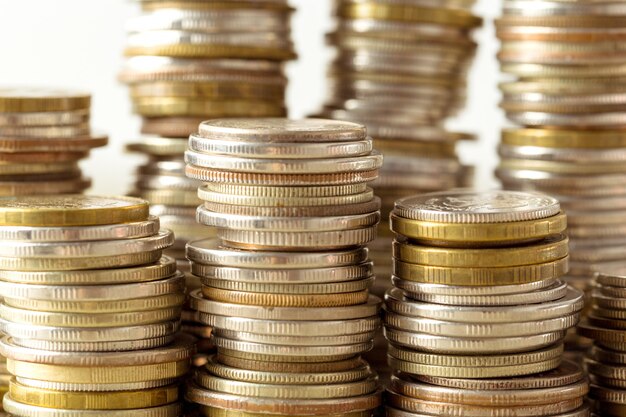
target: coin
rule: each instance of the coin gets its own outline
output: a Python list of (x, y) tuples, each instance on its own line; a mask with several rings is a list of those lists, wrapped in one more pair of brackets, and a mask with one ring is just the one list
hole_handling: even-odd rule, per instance
[(73, 91), (67, 91), (48, 89), (24, 88), (3, 88), (0, 92), (0, 112), (14, 112), (18, 113), (27, 112), (44, 112), (67, 111), (80, 110), (89, 108), (91, 99), (89, 95), (81, 92)]
[(366, 290), (344, 293), (332, 294), (280, 294), (249, 292), (224, 290), (206, 286), (201, 289), (203, 295), (211, 300), (227, 303), (262, 306), (283, 307), (336, 307), (363, 304), (368, 300), (369, 292)]
[(146, 202), (138, 199), (76, 196), (69, 195), (65, 196), (5, 198), (0, 200), (0, 223), (4, 226), (40, 226), (47, 227), (64, 226), (90, 226), (139, 221), (145, 221), (148, 217), (148, 206)]

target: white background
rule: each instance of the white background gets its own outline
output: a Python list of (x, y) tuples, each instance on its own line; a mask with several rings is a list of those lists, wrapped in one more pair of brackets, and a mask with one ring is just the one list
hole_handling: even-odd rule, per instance
[[(117, 82), (116, 75), (123, 62), (122, 52), (125, 40), (124, 22), (139, 13), (139, 7), (135, 2), (119, 0), (0, 0), (0, 85), (46, 86), (82, 89), (93, 93), (92, 126), (109, 134), (111, 139), (108, 147), (94, 151), (82, 168), (95, 180), (92, 192), (104, 194), (125, 194), (129, 189), (135, 167), (142, 158), (123, 153), (124, 144), (138, 137), (139, 119), (131, 114), (130, 101), (125, 87)], [(475, 163), (478, 169), (477, 186), (484, 189), (495, 186), (492, 173), (497, 160), (495, 150), (503, 120), (502, 112), (497, 108), (498, 100), (497, 84), (500, 77), (495, 57), (497, 46), (493, 29), (493, 17), (499, 13), (500, 3), (492, 0), (479, 0), (475, 11), (485, 19), (485, 26), (474, 35), (480, 45), (478, 55), (470, 75), (467, 109), (448, 126), (477, 134), (479, 142), (461, 145), (460, 150), (462, 160)], [(299, 55), (299, 61), (289, 64), (290, 87), (288, 93), (288, 105), (291, 117), (297, 118), (312, 114), (321, 107), (325, 97), (325, 73), (330, 53), (324, 42), (324, 35), (332, 26), (329, 0), (290, 0), (297, 10), (293, 20), (293, 36)]]

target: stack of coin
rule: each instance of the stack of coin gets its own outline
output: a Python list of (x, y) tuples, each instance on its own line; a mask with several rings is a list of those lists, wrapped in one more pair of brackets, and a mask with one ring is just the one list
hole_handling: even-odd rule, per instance
[(185, 138), (190, 132), (194, 132), (201, 121), (219, 117), (270, 117), (286, 115), (284, 100), (286, 84), (283, 63), (295, 57), (290, 35), (290, 17), (292, 10), (285, 0), (223, 0), (216, 2), (141, 0), (143, 14), (127, 23), (129, 34), (125, 53), (129, 58), (119, 78), (129, 86), (135, 112), (143, 117), (143, 133)]
[(15, 416), (97, 415), (102, 416), (181, 416), (178, 381), (188, 370), (195, 341), (188, 335), (177, 335), (184, 296), (184, 279), (172, 258), (162, 257), (162, 250), (172, 244), (173, 236), (169, 230), (160, 230), (159, 219), (150, 215), (147, 202), (139, 199), (61, 195), (56, 197), (37, 196), (0, 199), (0, 294), (4, 299), (0, 305), (0, 329), (7, 335), (0, 343), (0, 351), (7, 359), (6, 367), (13, 376), (4, 400), (4, 410)]
[[(151, 202), (150, 214), (159, 217), (162, 227), (172, 230), (176, 238), (173, 245), (164, 251), (166, 255), (175, 259), (179, 270), (185, 273), (187, 293), (200, 287), (200, 280), (189, 272), (189, 264), (185, 256), (185, 246), (187, 242), (215, 236), (214, 229), (197, 224), (195, 217), (196, 208), (201, 201), (197, 196), (197, 189), (202, 183), (186, 177), (184, 171), (185, 164), (183, 158), (187, 145), (187, 141), (179, 138), (145, 137), (139, 141), (128, 145), (127, 150), (140, 153), (148, 156), (148, 161), (137, 169), (137, 179), (130, 195), (142, 198)], [(182, 316), (182, 331), (198, 337), (197, 351), (206, 352), (213, 350), (209, 342), (210, 328), (194, 319), (195, 314), (186, 302)]]
[(0, 88), (0, 196), (71, 193), (80, 193), (90, 186), (91, 180), (83, 178), (78, 162), (87, 157), (91, 149), (106, 145), (108, 138), (104, 135), (92, 133), (89, 125), (91, 95), (80, 92), (34, 88)]
[(381, 402), (377, 376), (359, 356), (372, 348), (374, 335), (379, 326), (380, 299), (369, 294), (368, 290), (373, 280), (372, 266), (365, 245), (375, 237), (380, 204), (366, 184), (376, 178), (382, 159), (373, 149), (363, 126), (352, 123), (328, 120), (244, 119), (223, 119), (201, 123), (198, 135), (191, 135), (186, 157), (188, 176), (207, 182), (198, 191), (205, 203), (198, 208), (197, 221), (217, 228), (218, 238), (189, 243), (186, 254), (192, 262), (192, 272), (202, 280), (202, 288), (192, 293), (192, 304), (198, 311), (198, 319), (213, 327), (212, 339), (217, 347), (217, 354), (209, 357), (205, 367), (197, 371), (187, 390), (187, 399), (201, 405), (205, 415), (265, 414), (270, 415), (371, 415)]
[(502, 43), (499, 58), (503, 72), (511, 75), (518, 80), (501, 84), (503, 95), (501, 105), (509, 120), (524, 127), (503, 131), (500, 149), (501, 163), (496, 173), (506, 188), (543, 191), (558, 198), (568, 215), (571, 263), (568, 282), (581, 288), (588, 288), (593, 273), (608, 267), (624, 267), (623, 253), (626, 248), (626, 164), (626, 142), (624, 110), (626, 102), (623, 92), (626, 57), (622, 42), (626, 37), (623, 5), (618, 2), (522, 0), (504, 0), (503, 16), (496, 22), (497, 34)]
[(626, 412), (626, 276), (600, 273), (595, 278), (592, 300), (592, 308), (587, 318), (578, 327), (578, 332), (583, 336), (594, 340), (594, 344), (588, 353), (587, 368), (591, 381), (591, 385), (589, 397), (595, 401), (597, 415), (608, 416), (623, 416)]
[(396, 200), (405, 196), (472, 185), (471, 168), (462, 166), (456, 152), (456, 143), (461, 140), (472, 139), (471, 135), (450, 132), (442, 127), (443, 120), (455, 113), (463, 105), (465, 94), (465, 78), (476, 48), (471, 38), (471, 30), (480, 25), (481, 19), (472, 14), (473, 0), (451, 1), (411, 0), (336, 0), (337, 27), (328, 37), (329, 42), (338, 51), (329, 71), (329, 98), (321, 114), (325, 117), (364, 123), (374, 140), (374, 145), (386, 158), (379, 178), (371, 185), (382, 200), (379, 240), (370, 247), (379, 279), (374, 292), (382, 294), (388, 288), (391, 269), (389, 250), (392, 241), (387, 220)]
[(397, 201), (391, 217), (391, 228), (397, 235), (393, 248), (395, 288), (386, 293), (384, 315), (385, 334), (390, 343), (388, 362), (396, 372), (388, 389), (387, 404), (389, 416), (446, 415), (588, 416), (590, 412), (582, 400), (589, 388), (579, 365), (563, 360), (563, 342), (566, 330), (576, 325), (583, 305), (583, 294), (560, 280), (567, 270), (567, 238), (562, 234), (566, 226), (566, 219), (555, 199), (541, 194), (504, 191), (485, 192), (451, 191), (408, 197)]

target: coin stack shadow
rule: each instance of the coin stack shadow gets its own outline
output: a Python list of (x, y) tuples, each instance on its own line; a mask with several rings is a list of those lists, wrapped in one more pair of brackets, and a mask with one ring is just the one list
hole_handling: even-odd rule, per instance
[(586, 366), (591, 382), (589, 397), (595, 402), (596, 414), (604, 416), (623, 416), (626, 412), (626, 276), (600, 273), (595, 276), (592, 298), (592, 307), (588, 316), (578, 326), (578, 333), (595, 341), (592, 347), (588, 352)]
[(106, 145), (108, 140), (107, 135), (95, 134), (90, 129), (90, 95), (80, 92), (34, 88), (1, 88), (0, 93), (0, 196), (32, 195), (74, 193), (82, 192), (90, 186), (91, 180), (83, 178), (78, 162), (87, 157), (91, 149)]
[(191, 336), (178, 334), (181, 310), (184, 299), (184, 278), (173, 259), (162, 256), (162, 250), (173, 243), (172, 231), (161, 230), (158, 218), (150, 216), (147, 202), (139, 199), (65, 195), (55, 197), (37, 196), (0, 199), (0, 294), (4, 299), (0, 306), (0, 329), (7, 335), (0, 342), (0, 351), (7, 359), (6, 367), (12, 375), (8, 393), (4, 398), (4, 409), (14, 417), (76, 415), (142, 417), (149, 416), (177, 417), (183, 414), (178, 392), (180, 379), (189, 369), (195, 343)]
[[(499, 151), (501, 162), (496, 174), (505, 188), (538, 190), (557, 197), (568, 214), (571, 264), (567, 282), (589, 293), (591, 278), (596, 271), (626, 267), (623, 254), (626, 249), (626, 164), (626, 142), (624, 109), (626, 104), (622, 88), (626, 88), (621, 79), (626, 61), (623, 46), (625, 24), (623, 7), (619, 2), (609, 5), (583, 1), (559, 2), (520, 0), (504, 0), (503, 17), (496, 21), (497, 35), (502, 42), (498, 57), (503, 72), (518, 79), (500, 85), (503, 96), (501, 104), (509, 120), (525, 127), (504, 130)], [(571, 333), (568, 348), (583, 350), (591, 343)]]
[[(381, 217), (378, 238), (369, 247), (378, 279), (372, 289), (373, 293), (380, 296), (391, 286), (389, 279), (392, 267), (389, 252), (393, 238), (387, 221), (395, 200), (404, 196), (473, 185), (473, 167), (463, 166), (456, 153), (456, 142), (471, 139), (472, 135), (448, 132), (442, 125), (447, 117), (453, 116), (464, 103), (466, 74), (475, 53), (476, 45), (471, 38), (471, 30), (480, 25), (481, 19), (471, 14), (472, 1), (442, 4), (438, 2), (416, 2), (412, 0), (335, 0), (336, 29), (328, 35), (328, 41), (336, 50), (336, 55), (328, 73), (329, 97), (321, 114), (326, 117), (365, 124), (374, 140), (374, 145), (386, 158), (380, 177), (371, 185), (382, 200)], [(386, 341), (379, 335), (376, 348), (371, 352), (370, 359), (377, 369), (387, 371), (385, 364), (374, 360), (385, 356)]]
[(467, 191), (450, 191), (408, 197), (397, 201), (391, 216), (391, 228), (397, 234), (393, 245), (394, 265), (393, 288), (386, 293), (383, 318), (385, 334), (390, 343), (388, 361), (395, 372), (386, 394), (387, 417), (426, 415), (493, 416), (509, 415), (526, 416), (589, 416), (589, 408), (582, 403), (589, 388), (580, 366), (570, 361), (563, 361), (563, 342), (566, 330), (576, 325), (583, 305), (583, 294), (560, 280), (567, 270), (567, 238), (562, 235), (567, 223), (556, 199), (539, 194), (504, 191), (482, 193)]
[[(126, 51), (128, 58), (119, 78), (129, 86), (135, 112), (142, 117), (142, 133), (157, 137), (145, 137), (128, 149), (149, 156), (149, 161), (138, 169), (138, 177), (132, 194), (150, 200), (153, 214), (160, 216), (164, 225), (174, 231), (177, 241), (169, 254), (185, 264), (184, 249), (186, 242), (214, 236), (212, 229), (199, 226), (195, 220), (195, 208), (201, 202), (195, 193), (201, 182), (185, 178), (183, 155), (189, 133), (194, 132), (201, 121), (221, 117), (259, 117), (282, 116), (286, 114), (284, 100), (287, 80), (284, 74), (284, 62), (295, 57), (290, 36), (290, 18), (292, 10), (285, 0), (271, 0), (261, 8), (258, 3), (228, 0), (221, 2), (172, 2), (157, 0), (145, 0), (141, 2), (143, 14), (127, 23), (129, 35)], [(183, 330), (202, 338), (198, 350), (210, 351), (211, 347), (206, 338), (209, 329), (194, 321), (191, 313), (187, 308), (183, 314)], [(199, 288), (199, 281), (187, 273), (188, 290)]]
[(311, 119), (299, 121), (283, 119), (223, 119), (201, 123), (198, 134), (191, 136), (186, 156), (188, 176), (206, 182), (198, 191), (205, 204), (198, 207), (198, 222), (217, 228), (218, 238), (189, 243), (187, 249), (193, 272), (202, 280), (202, 288), (192, 293), (192, 304), (198, 311), (199, 320), (213, 327), (212, 339), (218, 354), (210, 356), (205, 368), (198, 368), (186, 391), (187, 400), (201, 405), (203, 415), (232, 415), (261, 413), (265, 415), (372, 415), (380, 404), (380, 390), (377, 376), (359, 356), (372, 348), (374, 335), (380, 325), (378, 314), (381, 300), (367, 292), (374, 279), (365, 244), (374, 239), (379, 218), (380, 202), (366, 185), (377, 176), (383, 158), (375, 152), (363, 126), (353, 123)]

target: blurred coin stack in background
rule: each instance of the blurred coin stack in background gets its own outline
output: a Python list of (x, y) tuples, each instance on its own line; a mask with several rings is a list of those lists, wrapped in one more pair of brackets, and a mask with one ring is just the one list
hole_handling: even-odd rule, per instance
[(83, 177), (78, 162), (88, 156), (90, 150), (107, 144), (108, 138), (104, 135), (92, 133), (90, 126), (90, 112), (91, 98), (89, 94), (79, 92), (34, 88), (0, 88), (0, 196), (44, 194), (81, 193), (91, 185), (91, 181)]
[(360, 356), (372, 348), (374, 335), (379, 326), (380, 299), (368, 293), (374, 277), (365, 245), (375, 238), (379, 217), (380, 202), (366, 185), (377, 177), (383, 158), (374, 151), (362, 125), (329, 120), (245, 119), (223, 119), (201, 123), (198, 134), (191, 136), (186, 157), (188, 177), (207, 182), (198, 191), (205, 204), (198, 207), (198, 222), (217, 228), (218, 238), (188, 243), (187, 251), (194, 272), (202, 281), (202, 288), (192, 293), (192, 302), (201, 321), (213, 327), (212, 339), (217, 348), (217, 354), (209, 357), (206, 366), (197, 370), (186, 392), (187, 400), (201, 405), (204, 415), (329, 415), (370, 416), (380, 404), (380, 390), (377, 376)]
[(370, 246), (371, 256), (375, 263), (378, 280), (374, 292), (381, 296), (390, 285), (391, 266), (389, 252), (392, 240), (387, 221), (395, 200), (403, 196), (464, 186), (472, 186), (473, 168), (461, 165), (455, 149), (458, 140), (473, 139), (471, 135), (449, 132), (443, 126), (445, 119), (453, 115), (462, 107), (465, 100), (465, 78), (477, 46), (471, 38), (471, 30), (481, 25), (481, 19), (471, 14), (473, 0), (452, 1), (412, 0), (336, 0), (337, 27), (328, 37), (329, 43), (336, 48), (336, 56), (329, 70), (329, 97), (322, 112), (324, 117), (361, 123), (366, 125), (376, 147), (386, 158), (379, 178), (372, 185), (382, 200), (381, 221), (378, 240)]
[(180, 378), (187, 372), (194, 347), (193, 337), (178, 334), (181, 310), (184, 299), (184, 278), (173, 259), (162, 256), (162, 250), (173, 243), (172, 231), (160, 230), (158, 217), (150, 216), (147, 202), (137, 199), (63, 195), (53, 197), (37, 196), (0, 199), (0, 294), (4, 299), (0, 306), (0, 327), (6, 335), (0, 343), (0, 352), (7, 358), (6, 367), (13, 376), (4, 400), (4, 410), (14, 416), (96, 415), (101, 416), (180, 416), (182, 412), (178, 394)]
[[(200, 202), (195, 193), (201, 182), (185, 178), (183, 155), (189, 134), (196, 131), (200, 121), (222, 117), (257, 117), (284, 116), (286, 112), (284, 100), (287, 80), (284, 74), (284, 62), (295, 57), (290, 37), (290, 18), (292, 11), (285, 0), (211, 2), (144, 0), (141, 4), (143, 13), (126, 24), (129, 34), (126, 52), (128, 59), (118, 78), (129, 85), (134, 111), (142, 117), (142, 134), (151, 135), (129, 146), (129, 150), (145, 154), (150, 159), (138, 169), (134, 190), (130, 194), (150, 200), (152, 213), (161, 217), (164, 226), (174, 231), (177, 240), (168, 254), (185, 264), (184, 246), (188, 241), (211, 237), (215, 234), (210, 228), (199, 226), (195, 220), (195, 208)], [(201, 338), (207, 337), (210, 329), (195, 322), (187, 309), (183, 316), (183, 329)], [(189, 290), (199, 287), (199, 281), (188, 274)], [(201, 342), (209, 349), (207, 341)]]
[(588, 354), (586, 365), (591, 383), (589, 396), (595, 403), (595, 411), (601, 416), (623, 416), (626, 412), (626, 276), (599, 273), (595, 277), (591, 309), (585, 321), (579, 324), (578, 333), (587, 338), (592, 339), (594, 343)]
[(562, 234), (566, 227), (566, 219), (555, 199), (541, 194), (504, 191), (477, 193), (469, 191), (450, 191), (408, 197), (397, 201), (391, 217), (391, 228), (397, 234), (393, 249), (394, 261), (393, 288), (386, 293), (383, 319), (386, 336), (390, 343), (388, 360), (395, 372), (386, 396), (387, 416), (457, 415), (462, 416), (589, 416), (589, 409), (583, 402), (588, 386), (580, 366), (573, 362), (563, 360), (563, 343), (566, 331), (577, 324), (583, 305), (583, 294), (560, 279), (567, 271), (567, 238)]
[[(568, 283), (587, 291), (594, 272), (626, 267), (623, 254), (626, 246), (626, 135), (623, 130), (626, 125), (626, 86), (624, 82), (626, 51), (623, 41), (626, 37), (625, 6), (620, 2), (504, 0), (503, 16), (496, 23), (498, 37), (501, 41), (501, 49), (498, 55), (503, 72), (513, 77), (514, 81), (500, 84), (503, 95), (501, 105), (509, 120), (524, 127), (504, 130), (499, 152), (502, 160), (496, 174), (505, 188), (539, 190), (556, 197), (567, 214), (571, 261)], [(584, 347), (584, 340), (572, 339), (573, 345)]]

